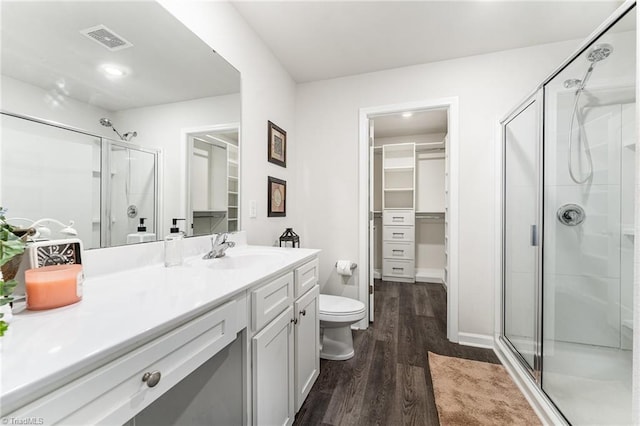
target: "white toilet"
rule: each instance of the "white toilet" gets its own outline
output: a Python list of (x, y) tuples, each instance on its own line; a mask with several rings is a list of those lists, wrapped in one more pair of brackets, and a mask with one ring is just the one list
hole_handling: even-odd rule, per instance
[(320, 358), (331, 360), (346, 360), (352, 358), (354, 353), (351, 325), (363, 319), (366, 314), (366, 308), (364, 304), (357, 300), (339, 296), (321, 294), (319, 297), (319, 316), (322, 339), (322, 347), (320, 353)]

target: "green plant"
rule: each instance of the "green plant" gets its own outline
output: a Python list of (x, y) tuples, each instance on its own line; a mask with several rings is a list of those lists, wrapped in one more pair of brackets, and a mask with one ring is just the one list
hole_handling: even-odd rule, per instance
[[(15, 273), (4, 272), (10, 268), (7, 268), (9, 262), (18, 260), (17, 256), (21, 256), (25, 250), (26, 242), (14, 233), (15, 228), (6, 222), (5, 214), (6, 210), (0, 206), (0, 267), (3, 273), (0, 283), (0, 307), (13, 301), (12, 294), (18, 282), (14, 279)], [(0, 312), (0, 336), (3, 336), (5, 331), (8, 329), (8, 324), (3, 320), (4, 314)]]

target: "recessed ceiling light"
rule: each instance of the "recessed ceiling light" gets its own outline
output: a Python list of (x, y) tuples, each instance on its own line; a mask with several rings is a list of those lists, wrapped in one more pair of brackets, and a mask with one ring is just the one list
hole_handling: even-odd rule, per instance
[(402, 117), (404, 118), (408, 118), (412, 116), (413, 114), (413, 112), (409, 112), (411, 111), (402, 113)]
[(121, 77), (125, 75), (126, 71), (122, 68), (118, 66), (109, 64), (106, 64), (101, 66), (101, 70), (109, 77)]

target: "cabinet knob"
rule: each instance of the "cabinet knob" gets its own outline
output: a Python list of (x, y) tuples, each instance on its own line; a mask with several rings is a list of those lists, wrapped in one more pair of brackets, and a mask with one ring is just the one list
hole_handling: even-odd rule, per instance
[(301, 309), (300, 313), (302, 316), (306, 316), (306, 309), (302, 310)]
[(155, 387), (159, 382), (161, 378), (161, 373), (158, 371), (154, 371), (152, 372), (145, 372), (142, 378), (142, 381), (146, 383), (148, 387)]
[(292, 323), (297, 324), (298, 321), (297, 318), (293, 318), (289, 321)]

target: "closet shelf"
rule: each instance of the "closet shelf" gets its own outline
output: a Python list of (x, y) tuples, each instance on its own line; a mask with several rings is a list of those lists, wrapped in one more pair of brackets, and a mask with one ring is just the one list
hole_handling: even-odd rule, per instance
[(415, 188), (408, 187), (406, 188), (385, 188), (384, 191), (387, 192), (402, 192), (413, 191), (414, 189)]
[(415, 168), (414, 166), (388, 166), (384, 168), (384, 171), (388, 173), (401, 172), (413, 172)]
[(635, 230), (633, 225), (629, 225), (627, 226), (623, 225), (622, 228), (622, 234), (630, 237), (634, 237), (635, 235)]

